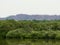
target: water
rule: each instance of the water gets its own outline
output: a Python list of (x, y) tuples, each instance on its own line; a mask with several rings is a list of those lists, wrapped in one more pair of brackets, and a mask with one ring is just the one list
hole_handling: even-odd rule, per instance
[(23, 40), (13, 39), (5, 40), (1, 39), (0, 41), (0, 45), (60, 45), (60, 40), (31, 40), (27, 39)]

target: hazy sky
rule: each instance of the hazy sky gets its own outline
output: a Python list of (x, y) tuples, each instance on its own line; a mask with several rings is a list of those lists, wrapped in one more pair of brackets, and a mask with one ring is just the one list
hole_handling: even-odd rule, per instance
[(0, 0), (0, 17), (5, 17), (10, 15), (21, 14), (51, 14), (49, 15), (54, 14), (52, 15), (56, 14), (59, 15), (60, 13), (60, 0)]

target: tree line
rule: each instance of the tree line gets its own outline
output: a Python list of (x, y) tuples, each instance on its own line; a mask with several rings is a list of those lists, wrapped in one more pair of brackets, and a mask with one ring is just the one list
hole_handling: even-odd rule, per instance
[(18, 20), (20, 21), (12, 20), (0, 20), (0, 38), (15, 38), (26, 39), (24, 38), (29, 39), (60, 39), (60, 20)]

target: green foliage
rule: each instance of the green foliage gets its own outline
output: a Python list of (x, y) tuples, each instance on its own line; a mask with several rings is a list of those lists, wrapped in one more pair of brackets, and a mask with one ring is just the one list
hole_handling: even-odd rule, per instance
[(51, 21), (47, 20), (22, 20), (18, 21), (14, 20), (0, 20), (0, 37), (3, 38), (1, 37), (7, 38), (5, 37), (9, 38), (7, 37), (12, 38), (30, 38), (35, 39), (33, 38), (37, 39), (35, 38), (40, 39), (42, 38), (47, 39), (60, 39), (60, 20), (49, 20)]
[(24, 29), (22, 28), (18, 28), (20, 29), (13, 30), (8, 32), (6, 35), (7, 39), (8, 37), (11, 38), (15, 38), (13, 37), (18, 38), (26, 38), (30, 36), (31, 31), (29, 30)]

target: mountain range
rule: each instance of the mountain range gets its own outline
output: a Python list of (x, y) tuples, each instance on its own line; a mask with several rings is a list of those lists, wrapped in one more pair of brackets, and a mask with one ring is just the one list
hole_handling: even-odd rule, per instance
[(17, 20), (60, 20), (60, 15), (34, 15), (22, 14), (18, 14), (16, 15), (12, 15), (4, 18), (0, 18), (0, 20), (12, 19)]

